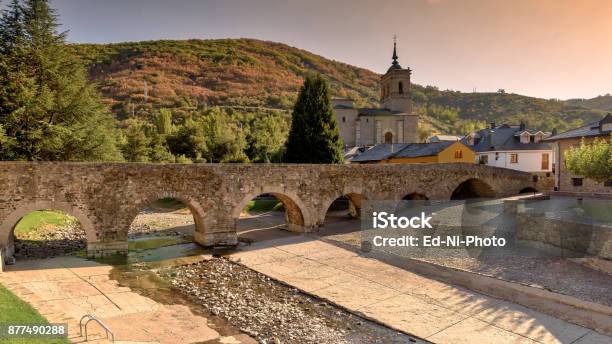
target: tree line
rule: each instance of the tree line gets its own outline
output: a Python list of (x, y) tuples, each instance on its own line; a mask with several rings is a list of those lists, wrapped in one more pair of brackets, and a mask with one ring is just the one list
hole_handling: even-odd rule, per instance
[(60, 32), (57, 12), (49, 6), (48, 0), (11, 0), (0, 18), (0, 160), (59, 161), (125, 161), (171, 163), (230, 162), (268, 162), (333, 163), (342, 162), (342, 144), (331, 106), (329, 86), (320, 75), (313, 75), (306, 78), (296, 101), (291, 118), (277, 113), (238, 112), (217, 107), (196, 109), (178, 117), (168, 109), (157, 110), (145, 119), (134, 117), (119, 122), (108, 110), (94, 84), (88, 81), (85, 67), (66, 45), (66, 32)]

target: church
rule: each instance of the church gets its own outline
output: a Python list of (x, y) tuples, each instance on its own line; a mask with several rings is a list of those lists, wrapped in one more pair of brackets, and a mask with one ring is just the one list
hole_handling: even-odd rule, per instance
[(333, 99), (334, 112), (345, 147), (370, 146), (381, 143), (410, 143), (417, 142), (417, 135), (418, 115), (412, 113), (411, 90), (411, 72), (410, 68), (402, 68), (399, 63), (396, 48), (395, 41), (392, 58), (392, 64), (385, 74), (381, 77), (381, 82), (380, 108), (355, 108), (351, 99)]

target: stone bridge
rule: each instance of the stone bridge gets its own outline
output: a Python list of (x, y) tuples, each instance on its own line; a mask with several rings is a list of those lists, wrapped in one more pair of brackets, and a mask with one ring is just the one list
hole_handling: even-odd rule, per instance
[(205, 246), (237, 244), (237, 220), (248, 201), (263, 193), (273, 194), (285, 204), (287, 224), (290, 230), (301, 232), (316, 231), (323, 227), (326, 213), (332, 202), (342, 195), (348, 197), (353, 208), (358, 213), (362, 199), (381, 200), (400, 200), (404, 198), (453, 199), (476, 197), (497, 197), (513, 195), (534, 185), (530, 174), (516, 171), (473, 164), (418, 164), (348, 165), (211, 164), (180, 165), (176, 164), (29, 162), (0, 162), (0, 246), (8, 257), (14, 252), (13, 230), (21, 218), (30, 212), (43, 209), (61, 210), (77, 218), (87, 233), (88, 255), (95, 256), (127, 251), (127, 237), (130, 226), (138, 213), (151, 203), (161, 198), (171, 197), (182, 201), (193, 213), (196, 229), (196, 241)]

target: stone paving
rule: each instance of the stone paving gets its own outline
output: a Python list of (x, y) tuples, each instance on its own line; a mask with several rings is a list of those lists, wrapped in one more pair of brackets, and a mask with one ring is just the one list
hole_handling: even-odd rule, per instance
[(612, 338), (583, 327), (507, 302), (470, 291), (466, 289), (442, 283), (358, 254), (308, 236), (294, 236), (269, 241), (259, 242), (231, 255), (231, 259), (264, 274), (396, 329), (412, 334), (436, 343), (545, 343), (602, 344), (612, 343)]
[[(195, 314), (185, 305), (164, 305), (120, 285), (109, 276), (113, 267), (74, 257), (62, 257), (50, 259), (23, 261), (11, 266), (7, 266), (7, 271), (0, 273), (0, 283), (38, 310), (50, 323), (69, 323), (69, 339), (74, 342), (83, 342), (84, 338), (80, 337), (78, 323), (81, 317), (86, 314), (94, 315), (110, 327), (119, 342), (179, 343), (202, 342), (216, 340), (222, 343), (255, 343), (246, 336), (223, 337), (214, 329), (210, 327), (206, 318)], [(104, 342), (102, 332), (92, 323), (90, 330), (97, 342)]]

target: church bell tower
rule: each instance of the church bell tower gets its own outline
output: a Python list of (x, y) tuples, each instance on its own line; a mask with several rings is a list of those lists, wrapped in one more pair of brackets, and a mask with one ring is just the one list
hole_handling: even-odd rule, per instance
[(394, 45), (392, 59), (392, 64), (385, 74), (381, 78), (381, 104), (383, 108), (393, 111), (410, 114), (412, 113), (411, 90), (411, 81), (410, 83), (411, 72), (410, 68), (403, 69), (398, 62), (398, 59), (396, 45), (396, 40), (394, 37)]

